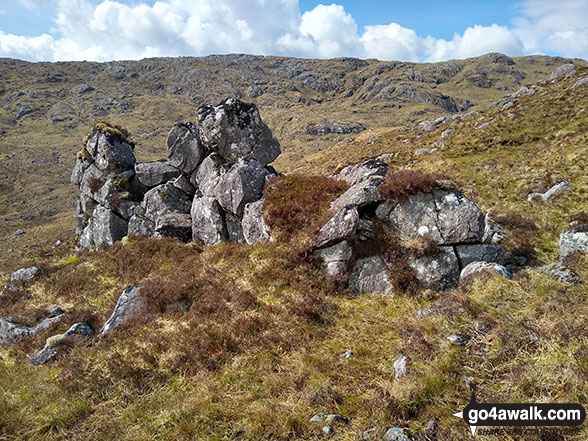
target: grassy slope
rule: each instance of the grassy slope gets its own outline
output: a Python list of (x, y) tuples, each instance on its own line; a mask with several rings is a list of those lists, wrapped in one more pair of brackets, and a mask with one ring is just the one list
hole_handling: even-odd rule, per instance
[[(471, 439), (465, 425), (451, 416), (468, 402), (469, 392), (462, 378), (471, 375), (479, 385), (478, 399), (489, 401), (585, 401), (588, 394), (587, 287), (560, 285), (539, 272), (521, 272), (513, 282), (490, 276), (446, 294), (363, 296), (334, 292), (318, 271), (305, 264), (293, 246), (276, 243), (248, 247), (229, 244), (204, 249), (171, 241), (137, 241), (99, 253), (83, 253), (67, 260), (67, 246), (57, 250), (59, 257), (46, 257), (43, 277), (25, 297), (1, 301), (0, 314), (29, 314), (51, 303), (58, 304), (75, 316), (19, 348), (0, 350), (0, 439), (232, 439), (319, 439), (322, 426), (307, 421), (316, 411), (339, 412), (352, 418), (349, 425), (336, 426), (334, 439), (357, 439), (369, 427), (381, 432), (388, 426), (407, 426), (417, 434), (433, 418), (441, 425), (439, 439)], [(308, 157), (302, 171), (325, 175), (327, 166), (337, 167), (385, 152), (399, 152), (391, 165), (444, 173), (457, 181), (482, 208), (498, 214), (520, 212), (537, 231), (508, 230), (508, 247), (516, 247), (519, 234), (529, 235), (541, 264), (555, 261), (558, 237), (574, 214), (588, 210), (586, 170), (588, 111), (577, 115), (588, 103), (588, 88), (566, 91), (574, 79), (545, 85), (505, 113), (493, 108), (457, 125), (437, 154), (414, 157), (414, 149), (433, 146), (446, 126), (422, 136), (408, 128), (374, 129)], [(28, 367), (24, 355), (42, 347), (44, 338), (66, 328), (74, 318), (103, 323), (124, 285), (139, 282), (153, 298), (153, 311), (137, 324), (86, 347), (78, 347), (48, 367)], [(574, 188), (561, 198), (542, 206), (525, 200), (529, 191), (543, 190), (559, 178), (569, 179)], [(393, 362), (402, 354), (409, 356), (408, 378), (394, 381)], [(194, 301), (189, 313), (184, 314), (166, 303), (177, 296)], [(452, 347), (445, 338), (454, 332), (472, 339), (467, 347)], [(481, 320), (492, 325), (488, 334), (477, 333), (474, 325)], [(416, 310), (433, 307), (440, 312), (417, 319)], [(576, 264), (584, 279), (588, 280), (586, 258)], [(356, 354), (346, 362), (336, 356), (349, 348)], [(37, 227), (50, 237), (53, 223)], [(476, 122), (490, 122), (488, 129), (474, 129)]]

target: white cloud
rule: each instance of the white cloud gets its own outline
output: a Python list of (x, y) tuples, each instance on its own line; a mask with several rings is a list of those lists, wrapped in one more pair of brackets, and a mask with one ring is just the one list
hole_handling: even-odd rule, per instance
[(525, 0), (520, 6), (521, 16), (514, 20), (514, 30), (521, 38), (524, 43), (525, 53), (557, 53), (570, 57), (588, 58), (588, 0), (559, 0), (555, 2), (543, 0)]
[(239, 52), (324, 58), (343, 56), (409, 61), (434, 61), (475, 56), (490, 52), (501, 52), (513, 56), (540, 52), (559, 53), (571, 56), (588, 57), (588, 0), (561, 0), (556, 3), (546, 0), (525, 0), (519, 5), (517, 18), (512, 28), (497, 25), (483, 26), (473, 24), (461, 34), (456, 33), (450, 41), (429, 36), (420, 36), (413, 30), (396, 23), (368, 25), (360, 33), (353, 17), (339, 4), (319, 5), (301, 15), (298, 0), (159, 0), (151, 4), (139, 1), (127, 5), (121, 0), (38, 0), (17, 0), (26, 7), (31, 8), (54, 4), (56, 28), (36, 38), (0, 33), (0, 55), (35, 60), (88, 60), (137, 59), (154, 56), (199, 55)]
[(433, 62), (455, 58), (465, 58), (478, 56), (490, 52), (499, 52), (507, 54), (511, 56), (518, 56), (523, 55), (523, 44), (517, 35), (506, 27), (494, 24), (484, 27), (485, 26), (476, 25), (472, 27), (468, 27), (462, 35), (455, 34), (452, 40), (448, 41), (443, 39), (437, 40), (432, 44), (432, 50), (427, 60)]

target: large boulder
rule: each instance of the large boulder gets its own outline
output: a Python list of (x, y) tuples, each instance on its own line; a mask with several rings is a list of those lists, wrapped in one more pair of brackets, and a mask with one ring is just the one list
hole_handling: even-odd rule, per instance
[(315, 248), (322, 248), (343, 240), (352, 239), (354, 236), (359, 223), (359, 214), (356, 206), (352, 205), (352, 206), (341, 209), (332, 216), (319, 231), (314, 242)]
[(505, 255), (505, 251), (503, 246), (487, 244), (465, 244), (455, 246), (455, 251), (461, 267), (464, 267), (473, 262), (480, 261), (492, 262), (502, 264), (504, 263)]
[(262, 241), (271, 241), (270, 229), (263, 217), (263, 211), (264, 197), (258, 201), (252, 202), (245, 205), (242, 222), (241, 222), (244, 240), (247, 244), (251, 244)]
[(184, 242), (188, 242), (191, 238), (192, 234), (192, 220), (189, 213), (169, 213), (157, 217), (155, 224), (155, 232), (164, 237), (174, 237), (179, 239)]
[(384, 176), (373, 175), (366, 177), (350, 187), (349, 189), (331, 203), (330, 208), (336, 211), (349, 206), (354, 205), (361, 207), (379, 202), (383, 200), (379, 190), (384, 181)]
[(559, 246), (559, 253), (560, 261), (564, 261), (569, 256), (574, 253), (581, 253), (583, 254), (588, 253), (588, 226), (581, 226), (565, 232), (560, 235)]
[(107, 208), (101, 205), (97, 205), (92, 212), (88, 220), (86, 225), (83, 229), (79, 239), (79, 247), (82, 249), (99, 249), (105, 246), (109, 246), (126, 236), (128, 231), (128, 225), (127, 221)]
[(169, 181), (180, 176), (181, 171), (166, 161), (155, 161), (153, 162), (136, 163), (135, 168), (136, 178), (140, 183), (146, 187), (151, 188)]
[(96, 129), (89, 137), (81, 156), (88, 155), (99, 170), (118, 173), (123, 172), (133, 167), (136, 161), (132, 146), (122, 137), (109, 127), (102, 129)]
[(335, 177), (338, 180), (344, 180), (352, 186), (373, 176), (377, 176), (383, 178), (385, 177), (389, 169), (389, 165), (376, 159), (371, 159), (360, 163), (351, 165), (350, 165), (342, 169)]
[(153, 188), (145, 194), (142, 204), (142, 208), (144, 209), (145, 217), (156, 223), (158, 218), (164, 215), (172, 213), (189, 213), (192, 203), (190, 197), (171, 183), (169, 182)]
[(190, 176), (190, 181), (200, 192), (203, 196), (214, 196), (214, 191), (222, 175), (228, 171), (230, 167), (219, 154), (213, 153), (205, 158), (195, 172)]
[(119, 298), (111, 315), (100, 330), (100, 335), (102, 336), (112, 331), (116, 327), (126, 322), (144, 311), (146, 307), (145, 299), (140, 294), (140, 288), (136, 286), (130, 285), (124, 289)]
[(195, 170), (204, 158), (205, 154), (205, 149), (201, 143), (197, 128), (192, 123), (186, 124), (176, 122), (169, 131), (166, 141), (168, 163), (180, 170), (184, 174), (189, 175)]
[(192, 240), (203, 245), (213, 245), (228, 240), (228, 235), (225, 223), (225, 215), (219, 203), (212, 197), (203, 196), (194, 198), (191, 208), (192, 230)]
[(393, 290), (393, 287), (388, 274), (388, 267), (382, 258), (378, 256), (374, 256), (361, 259), (357, 261), (350, 277), (350, 285), (355, 292), (362, 293), (368, 293), (391, 294)]
[(255, 104), (250, 104), (231, 98), (216, 106), (207, 105), (201, 106), (198, 110), (198, 120), (201, 139), (205, 147), (216, 152), (228, 162), (232, 164), (245, 157), (254, 158), (263, 166), (275, 160), (281, 152), (279, 143), (265, 123), (261, 119), (259, 112)]
[(484, 216), (478, 207), (459, 191), (435, 190), (429, 193), (420, 193), (409, 197), (407, 201), (399, 203), (394, 206), (389, 203), (385, 203), (375, 212), (379, 217), (387, 221), (391, 227), (395, 229), (403, 239), (414, 239), (424, 235), (440, 245), (448, 245), (468, 243), (480, 243), (484, 233)]
[(234, 214), (238, 216), (242, 216), (245, 205), (251, 202), (261, 199), (263, 187), (270, 172), (265, 168), (256, 160), (252, 158), (244, 158), (239, 160), (232, 166), (230, 170), (221, 176), (214, 192), (216, 199), (225, 211)]
[(409, 265), (415, 272), (416, 278), (422, 287), (429, 288), (441, 291), (453, 288), (458, 285), (460, 274), (460, 268), (458, 259), (452, 247), (441, 247), (441, 251), (436, 254), (415, 259), (409, 259)]

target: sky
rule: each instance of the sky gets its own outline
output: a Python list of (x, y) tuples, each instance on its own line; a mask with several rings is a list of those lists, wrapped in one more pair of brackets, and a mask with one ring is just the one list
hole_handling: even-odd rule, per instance
[(465, 0), (360, 0), (340, 0), (334, 3), (304, 0), (0, 0), (0, 56), (35, 61), (104, 61), (165, 56), (195, 56), (229, 53), (242, 53), (319, 58), (329, 58), (346, 56), (400, 61), (433, 62), (477, 56), (490, 52), (500, 52), (510, 56), (543, 54), (588, 59), (588, 0), (495, 0), (491, 1)]

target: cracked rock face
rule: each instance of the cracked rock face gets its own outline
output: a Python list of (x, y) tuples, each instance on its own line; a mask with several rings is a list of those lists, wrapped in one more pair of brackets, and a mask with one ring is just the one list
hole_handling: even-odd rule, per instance
[(192, 124), (184, 124), (177, 121), (171, 128), (166, 140), (166, 151), (168, 163), (180, 170), (184, 174), (189, 175), (195, 170), (204, 158), (205, 151), (200, 139), (197, 128)]
[(198, 108), (198, 120), (201, 138), (206, 148), (217, 153), (230, 164), (237, 162), (241, 158), (248, 157), (256, 160), (264, 166), (275, 160), (281, 152), (279, 143), (265, 123), (261, 119), (259, 112), (255, 104), (248, 104), (231, 98), (216, 106), (206, 105)]
[(414, 239), (424, 235), (440, 245), (448, 245), (481, 242), (484, 232), (484, 216), (477, 206), (458, 191), (434, 190), (430, 193), (423, 193), (411, 196), (406, 202), (400, 203), (393, 207), (387, 202), (387, 207), (392, 209), (387, 213), (384, 208), (377, 212), (380, 218), (387, 221), (391, 227), (397, 231), (403, 239)]

